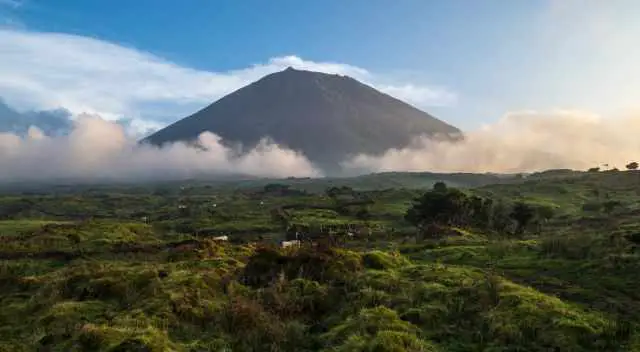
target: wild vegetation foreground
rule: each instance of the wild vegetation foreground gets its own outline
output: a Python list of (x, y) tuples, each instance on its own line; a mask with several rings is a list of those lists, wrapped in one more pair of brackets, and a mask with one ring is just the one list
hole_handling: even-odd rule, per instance
[[(587, 173), (543, 173), (515, 182), (459, 190), (439, 183), (428, 189), (359, 190), (355, 187), (334, 187), (315, 193), (278, 183), (240, 189), (202, 184), (154, 187), (120, 187), (6, 194), (0, 201), (0, 351), (640, 351), (640, 287), (637, 276), (640, 271), (640, 172), (594, 171)], [(280, 240), (297, 241), (301, 244), (282, 248)]]

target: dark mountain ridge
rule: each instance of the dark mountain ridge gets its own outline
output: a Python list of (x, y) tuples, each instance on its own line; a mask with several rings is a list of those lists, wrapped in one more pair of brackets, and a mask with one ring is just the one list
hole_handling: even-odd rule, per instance
[(47, 135), (60, 135), (68, 133), (72, 127), (71, 113), (64, 109), (19, 112), (11, 107), (0, 97), (0, 132), (4, 132), (13, 133), (21, 135), (26, 135), (30, 127), (37, 127)]
[(281, 146), (301, 152), (314, 163), (329, 173), (334, 174), (340, 169), (339, 163), (351, 156), (363, 153), (373, 155), (380, 154), (391, 148), (399, 148), (410, 144), (413, 138), (422, 135), (432, 136), (441, 135), (451, 139), (461, 135), (460, 130), (408, 104), (381, 92), (350, 77), (288, 68), (282, 71), (268, 75), (255, 82), (233, 92), (201, 110), (160, 130), (140, 142), (158, 145), (179, 141), (194, 141), (202, 132), (209, 131), (220, 136), (227, 145), (241, 145), (246, 149), (254, 147), (261, 139), (268, 137)]

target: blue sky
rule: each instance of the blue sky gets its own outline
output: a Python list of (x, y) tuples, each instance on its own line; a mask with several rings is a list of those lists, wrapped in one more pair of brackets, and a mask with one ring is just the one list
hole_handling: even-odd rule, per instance
[(175, 120), (266, 73), (291, 65), (348, 74), (413, 104), (465, 130), (475, 129), (513, 111), (562, 109), (583, 110), (605, 115), (636, 108), (640, 91), (640, 2), (635, 0), (352, 0), (348, 1), (170, 0), (0, 0), (0, 95), (11, 105), (21, 109), (67, 108), (76, 113), (86, 111), (114, 119), (125, 117), (139, 120), (141, 126), (156, 127)]

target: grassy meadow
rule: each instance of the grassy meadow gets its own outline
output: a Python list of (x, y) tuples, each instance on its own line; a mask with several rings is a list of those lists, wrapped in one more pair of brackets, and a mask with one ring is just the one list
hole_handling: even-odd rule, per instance
[[(480, 351), (640, 351), (640, 171), (573, 172), (559, 171), (505, 179), (490, 175), (384, 174), (332, 180), (294, 179), (212, 183), (196, 182), (137, 185), (39, 187), (35, 189), (5, 189), (0, 202), (0, 351)], [(420, 196), (441, 180), (469, 195), (491, 199), (508, 213), (518, 202), (550, 213), (534, 217), (520, 232), (509, 222), (498, 230), (469, 223), (450, 223), (431, 233), (420, 231), (404, 216)], [(299, 229), (317, 235), (313, 241), (284, 249), (278, 244)], [(225, 234), (229, 241), (214, 240)]]

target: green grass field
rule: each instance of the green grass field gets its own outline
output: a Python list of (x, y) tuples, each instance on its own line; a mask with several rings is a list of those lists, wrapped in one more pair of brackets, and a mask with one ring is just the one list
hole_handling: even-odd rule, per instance
[[(37, 191), (9, 190), (0, 200), (0, 351), (640, 351), (640, 283), (640, 256), (634, 235), (640, 233), (640, 172), (606, 172), (590, 173), (557, 171), (532, 175), (523, 179), (496, 179), (488, 175), (380, 174), (340, 180), (265, 180), (246, 185), (197, 182), (154, 185), (65, 187), (63, 191), (42, 188)], [(516, 235), (510, 231), (491, 231), (471, 226), (448, 229), (437, 237), (420, 236), (403, 217), (414, 199), (440, 180), (450, 180), (449, 186), (464, 186), (465, 192), (511, 203), (519, 201), (552, 208), (555, 216)], [(303, 224), (320, 233), (357, 231), (357, 235), (332, 245), (321, 240), (301, 248), (278, 248), (277, 241), (285, 239), (285, 227)], [(327, 192), (328, 187), (352, 186), (353, 192), (333, 199)], [(279, 193), (262, 188), (273, 183), (290, 185), (289, 191)], [(212, 236), (228, 235), (229, 242), (213, 242)]]

